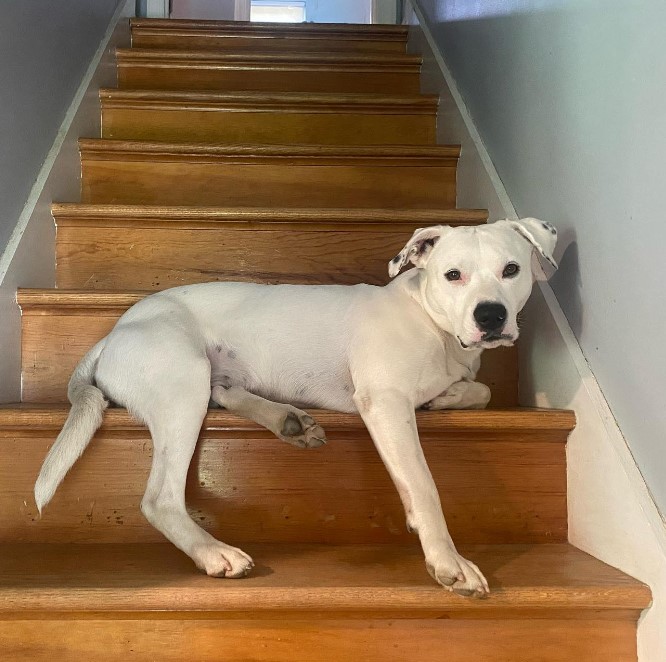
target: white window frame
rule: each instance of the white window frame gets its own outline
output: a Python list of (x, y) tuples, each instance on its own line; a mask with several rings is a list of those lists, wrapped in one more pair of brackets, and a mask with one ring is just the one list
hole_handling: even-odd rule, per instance
[(251, 0), (235, 0), (235, 4), (234, 19), (237, 21), (250, 21), (251, 4)]

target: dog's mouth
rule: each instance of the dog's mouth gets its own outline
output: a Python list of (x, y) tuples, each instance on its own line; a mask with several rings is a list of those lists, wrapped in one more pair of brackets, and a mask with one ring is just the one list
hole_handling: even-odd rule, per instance
[(516, 340), (513, 335), (491, 332), (484, 335), (481, 340), (470, 343), (466, 343), (457, 335), (457, 339), (460, 345), (464, 349), (490, 349), (502, 346), (512, 346)]

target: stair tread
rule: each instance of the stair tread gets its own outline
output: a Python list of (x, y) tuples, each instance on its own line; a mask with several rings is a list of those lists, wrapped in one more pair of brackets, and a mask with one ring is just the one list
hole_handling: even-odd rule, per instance
[(405, 94), (395, 95), (371, 93), (329, 93), (319, 92), (307, 93), (299, 92), (184, 90), (155, 90), (102, 88), (99, 93), (102, 101), (143, 102), (147, 103), (154, 102), (186, 103), (195, 107), (202, 105), (249, 105), (255, 108), (294, 106), (309, 106), (339, 109), (342, 105), (358, 109), (366, 107), (394, 107), (398, 109), (422, 109), (431, 112), (437, 108), (439, 96), (435, 95), (415, 94)]
[[(416, 411), (417, 421), (420, 429), (455, 430), (554, 430), (571, 431), (575, 426), (575, 414), (568, 410), (527, 408), (508, 409)], [(0, 406), (0, 429), (59, 429), (63, 424), (69, 410), (69, 404), (15, 403)], [(264, 429), (257, 423), (230, 413), (222, 409), (210, 409), (204, 421), (203, 430), (251, 431)], [(363, 426), (360, 416), (325, 410), (311, 410), (320, 424), (329, 430), (355, 429)], [(124, 408), (109, 408), (105, 413), (102, 429), (113, 429), (132, 430), (145, 428), (144, 424), (138, 423)], [(87, 290), (85, 294), (96, 294)]]
[(164, 31), (194, 30), (227, 32), (231, 34), (270, 34), (276, 32), (282, 33), (286, 36), (313, 33), (320, 38), (327, 34), (362, 34), (368, 36), (394, 37), (400, 39), (406, 39), (408, 32), (408, 27), (403, 25), (383, 24), (322, 23), (303, 23), (289, 24), (274, 22), (260, 22), (188, 19), (169, 19), (131, 18), (130, 23), (132, 29), (150, 29)]
[(418, 71), (423, 59), (419, 56), (405, 53), (391, 54), (368, 52), (320, 52), (230, 51), (135, 48), (117, 48), (116, 55), (119, 65), (130, 64), (134, 62), (168, 61), (194, 64), (200, 62), (231, 66), (253, 66), (264, 65), (276, 70), (283, 66), (306, 68), (314, 66), (324, 66), (328, 68), (346, 67), (380, 69), (392, 69), (398, 67), (408, 67)]
[(487, 222), (488, 210), (478, 209), (383, 209), (315, 208), (215, 207), (134, 205), (64, 203), (54, 203), (50, 209), (58, 224), (75, 223), (77, 219), (131, 220), (136, 221), (143, 220), (173, 222), (179, 221), (253, 223), (260, 222), (266, 224), (324, 222), (345, 225), (345, 230), (364, 229), (369, 224), (389, 224), (394, 227), (403, 224), (411, 227), (417, 224), (444, 224), (452, 222), (459, 224), (475, 224)]
[(292, 545), (254, 544), (245, 547), (258, 564), (249, 578), (233, 581), (215, 581), (199, 573), (188, 558), (170, 544), (0, 544), (0, 613), (96, 611), (117, 613), (163, 611), (172, 616), (185, 612), (252, 612), (254, 617), (266, 611), (373, 612), (400, 610), (403, 616), (426, 613), (489, 613), (519, 609), (634, 610), (645, 608), (651, 599), (648, 587), (568, 544), (504, 545), (478, 545), (460, 549), (484, 570), (492, 590), (488, 600), (467, 600), (438, 587), (427, 574), (419, 546), (381, 545)]
[(95, 153), (108, 154), (141, 154), (177, 156), (190, 158), (198, 156), (206, 157), (255, 158), (276, 158), (349, 159), (362, 158), (379, 159), (457, 159), (460, 153), (460, 145), (373, 145), (369, 146), (357, 145), (350, 145), (252, 144), (203, 143), (177, 143), (81, 138), (78, 146), (86, 158)]

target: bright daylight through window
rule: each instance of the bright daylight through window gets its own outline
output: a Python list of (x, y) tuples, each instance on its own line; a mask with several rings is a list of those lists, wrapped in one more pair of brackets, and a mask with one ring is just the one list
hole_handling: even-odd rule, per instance
[(305, 11), (305, 0), (252, 0), (251, 7), (250, 20), (256, 22), (304, 22), (306, 18)]

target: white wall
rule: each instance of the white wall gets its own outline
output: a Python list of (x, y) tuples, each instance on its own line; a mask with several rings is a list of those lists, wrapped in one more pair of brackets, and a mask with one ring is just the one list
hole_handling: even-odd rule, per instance
[(518, 214), (539, 216), (553, 222), (560, 228), (559, 271), (550, 283), (660, 508), (666, 513), (666, 352), (661, 330), (666, 328), (666, 298), (664, 294), (666, 230), (663, 195), (666, 172), (666, 4), (661, 0), (486, 0), (418, 0)]
[[(648, 584), (652, 588), (653, 604), (640, 618), (638, 632), (639, 662), (664, 662), (666, 654), (666, 529), (620, 430), (617, 426), (577, 341), (548, 283), (540, 275), (525, 310), (520, 345), (521, 402), (529, 406), (573, 409), (578, 421), (567, 443), (567, 484), (569, 539), (576, 546)], [(488, 207), (491, 219), (516, 216), (516, 212), (464, 102), (438, 46), (420, 11), (414, 17), (408, 7), (406, 16), (412, 19), (408, 50), (423, 55), (422, 91), (439, 94), (438, 125), (438, 143), (461, 143), (457, 196), (459, 207)]]
[(54, 139), (73, 96), (118, 4), (118, 0), (71, 0), (67, 2), (53, 2), (49, 0), (3, 0), (0, 9), (0, 251), (6, 245), (28, 196), (37, 174)]
[(3, 242), (0, 246), (0, 402), (13, 402), (20, 398), (20, 317), (15, 297), (17, 287), (53, 287), (55, 264), (55, 230), (49, 207), (52, 200), (75, 201), (79, 199), (80, 163), (77, 144), (78, 136), (99, 136), (100, 120), (98, 91), (100, 87), (114, 85), (116, 78), (114, 48), (129, 44), (128, 18), (135, 3), (104, 0), (81, 0), (64, 7), (56, 3), (22, 0), (3, 3), (0, 29), (0, 90), (0, 231)]

